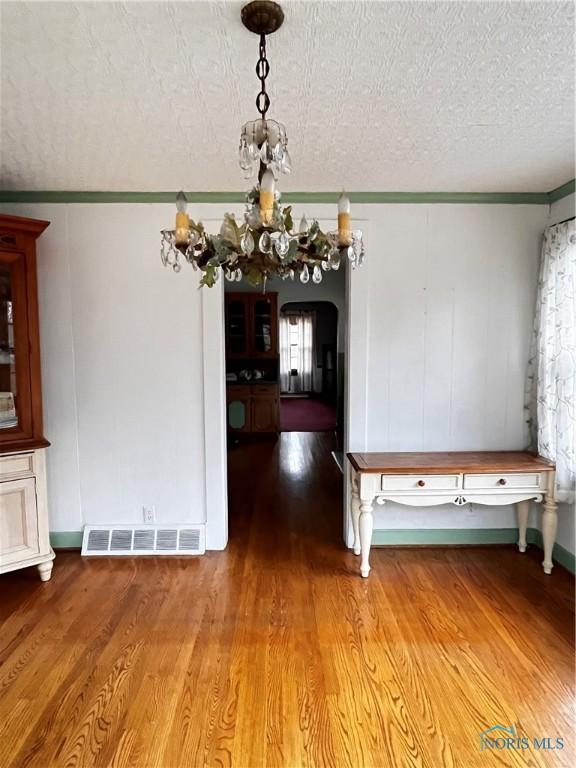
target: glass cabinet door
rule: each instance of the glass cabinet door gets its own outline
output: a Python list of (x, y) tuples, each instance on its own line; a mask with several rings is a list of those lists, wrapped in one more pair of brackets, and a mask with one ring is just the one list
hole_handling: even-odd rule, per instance
[(26, 272), (24, 255), (16, 253), (9, 254), (1, 253), (0, 258), (0, 442), (3, 434), (8, 436), (12, 433), (28, 433), (31, 428), (31, 403), (28, 324), (26, 288)]
[(229, 300), (226, 305), (226, 329), (227, 351), (230, 356), (242, 356), (248, 354), (247, 332), (248, 324), (247, 311), (248, 303), (243, 297), (238, 299)]
[(0, 429), (8, 429), (18, 426), (17, 408), (18, 392), (16, 370), (16, 353), (14, 333), (14, 292), (10, 264), (0, 263)]
[(271, 300), (267, 298), (261, 298), (254, 301), (252, 321), (253, 323), (253, 336), (254, 352), (257, 354), (273, 353), (273, 308)]

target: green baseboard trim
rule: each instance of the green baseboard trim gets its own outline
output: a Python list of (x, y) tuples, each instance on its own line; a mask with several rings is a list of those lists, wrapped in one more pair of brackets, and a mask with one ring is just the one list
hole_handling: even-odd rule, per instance
[[(552, 559), (559, 564), (576, 576), (576, 556), (563, 547), (559, 544), (555, 543), (553, 551)], [(541, 549), (543, 548), (542, 533), (537, 529), (533, 528), (529, 528), (527, 532), (527, 543), (535, 545)]]
[[(366, 192), (359, 191), (348, 193), (352, 203), (381, 204), (432, 204), (436, 203), (453, 204), (515, 204), (548, 205), (550, 201), (550, 193), (546, 192)], [(20, 191), (0, 190), (0, 203), (53, 203), (58, 204), (91, 203), (174, 203), (176, 192), (100, 191)], [(284, 192), (281, 200), (286, 203), (315, 204), (337, 204), (339, 192)], [(245, 203), (245, 192), (228, 192), (185, 192), (190, 203)]]
[(569, 181), (553, 190), (548, 193), (550, 203), (553, 203), (569, 195), (574, 193), (576, 190), (576, 180), (574, 179)]
[(83, 531), (63, 531), (61, 532), (50, 532), (50, 542), (53, 549), (81, 549), (82, 545)]
[[(425, 546), (462, 545), (503, 544), (516, 544), (518, 539), (518, 528), (487, 528), (485, 529), (378, 529), (373, 531), (372, 542), (373, 546)], [(553, 560), (573, 574), (576, 574), (576, 556), (556, 542), (553, 552)], [(542, 534), (537, 528), (527, 528), (527, 543), (543, 549)]]
[(399, 545), (443, 545), (466, 544), (474, 545), (479, 544), (508, 544), (517, 542), (519, 532), (514, 528), (486, 528), (484, 529), (396, 529), (374, 530), (372, 540), (372, 544), (376, 546)]
[[(446, 545), (515, 544), (518, 538), (518, 532), (516, 528), (488, 528), (486, 529), (382, 529), (374, 530), (372, 540), (373, 546), (392, 546), (405, 545), (409, 546)], [(63, 531), (50, 533), (51, 546), (55, 549), (81, 549), (83, 535), (83, 531)], [(576, 556), (556, 542), (553, 553), (553, 560), (572, 573), (576, 575)], [(527, 528), (527, 543), (542, 548), (542, 534), (537, 528)]]

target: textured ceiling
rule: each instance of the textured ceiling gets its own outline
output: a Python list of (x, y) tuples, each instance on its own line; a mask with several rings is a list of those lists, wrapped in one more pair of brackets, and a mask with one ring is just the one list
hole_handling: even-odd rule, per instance
[[(574, 129), (574, 74), (573, 3), (550, 2), (284, 2), (285, 24), (269, 41), (271, 111), (287, 126), (293, 165), (292, 177), (282, 179), (283, 190), (442, 191), (548, 191), (573, 177)], [(257, 39), (243, 28), (239, 18), (240, 4), (232, 2), (1, 2), (1, 188), (6, 189), (81, 190), (242, 190), (246, 185), (236, 161), (240, 125), (255, 115)]]

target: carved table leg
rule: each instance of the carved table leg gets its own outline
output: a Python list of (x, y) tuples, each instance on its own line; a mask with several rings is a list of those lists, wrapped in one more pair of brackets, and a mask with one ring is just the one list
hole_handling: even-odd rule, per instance
[(45, 582), (51, 579), (52, 570), (53, 566), (53, 561), (51, 560), (38, 564), (37, 567), (41, 581)]
[(360, 506), (359, 529), (359, 534), (361, 550), (361, 562), (360, 569), (362, 577), (367, 578), (370, 570), (369, 559), (373, 527), (373, 517), (372, 512), (373, 508), (373, 504), (372, 500), (368, 500), (362, 499)]
[(352, 494), (351, 507), (352, 521), (354, 536), (354, 555), (360, 555), (361, 551), (359, 529), (360, 507), (358, 488), (358, 482), (356, 477), (352, 477)]
[(542, 517), (542, 532), (544, 552), (543, 569), (546, 574), (551, 574), (553, 566), (552, 558), (552, 554), (556, 536), (557, 524), (557, 505), (552, 494), (547, 494), (545, 499)]
[(527, 525), (530, 503), (529, 501), (522, 501), (517, 503), (517, 516), (519, 532), (518, 548), (521, 553), (525, 552), (527, 547), (526, 538)]

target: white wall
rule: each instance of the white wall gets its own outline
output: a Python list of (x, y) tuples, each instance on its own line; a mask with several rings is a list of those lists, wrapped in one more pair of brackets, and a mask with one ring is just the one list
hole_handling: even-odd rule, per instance
[[(46, 435), (53, 444), (49, 452), (49, 487), (52, 530), (79, 530), (84, 522), (140, 521), (142, 505), (155, 504), (159, 521), (204, 521), (206, 504), (204, 440), (217, 429), (204, 430), (204, 417), (212, 427), (214, 405), (205, 415), (204, 402), (216, 402), (202, 387), (202, 354), (218, 357), (220, 342), (217, 318), (218, 294), (197, 290), (197, 277), (186, 267), (178, 276), (160, 266), (158, 231), (172, 222), (173, 205), (20, 205), (2, 205), (2, 211), (48, 219), (53, 222), (39, 242), (40, 308)], [(353, 450), (446, 450), (520, 448), (524, 446), (522, 403), (541, 235), (548, 221), (548, 206), (476, 205), (363, 205), (353, 210), (365, 233), (367, 257), (364, 267), (350, 272), (350, 313), (349, 447)], [(392, 506), (377, 510), (376, 528), (513, 527), (512, 509), (445, 508), (413, 509)], [(242, 206), (194, 205), (195, 211), (214, 232), (224, 211)], [(210, 301), (215, 319), (210, 329), (201, 330), (202, 301)], [(317, 205), (314, 211), (323, 225), (334, 220), (333, 206)], [(319, 300), (322, 293), (311, 288), (309, 296)]]
[[(559, 518), (557, 536), (557, 542), (572, 554), (576, 554), (576, 509), (574, 504), (563, 503), (559, 505), (558, 514)], [(576, 202), (575, 195), (573, 194), (558, 201), (551, 206), (549, 220), (550, 225), (560, 222), (575, 215)]]
[(39, 289), (45, 432), (52, 445), (48, 452), (51, 531), (78, 531), (84, 523), (142, 522), (142, 505), (155, 505), (157, 521), (203, 522), (205, 513), (204, 476), (201, 299), (194, 277), (188, 270), (176, 275), (160, 265), (158, 231), (172, 220), (173, 205), (76, 205), (4, 205), (2, 211), (48, 219), (52, 223), (38, 243)]
[[(349, 445), (350, 450), (415, 451), (517, 449), (525, 447), (523, 395), (533, 314), (540, 244), (548, 213), (547, 206), (447, 205), (380, 205), (375, 217), (367, 205), (354, 212), (371, 218), (365, 229), (368, 256), (364, 268), (352, 274), (350, 297), (350, 422)], [(391, 504), (375, 511), (375, 528), (440, 528), (511, 527), (515, 525), (513, 508), (443, 507), (412, 509)]]

